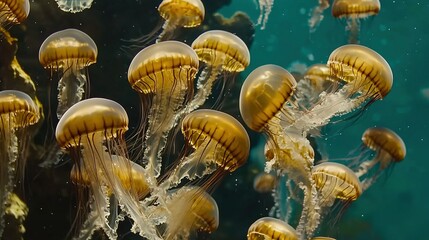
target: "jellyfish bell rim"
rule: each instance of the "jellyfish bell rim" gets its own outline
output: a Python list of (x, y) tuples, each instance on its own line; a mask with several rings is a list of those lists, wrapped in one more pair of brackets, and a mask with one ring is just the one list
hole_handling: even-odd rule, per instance
[[(197, 53), (200, 60), (208, 64), (210, 64), (209, 60), (199, 55), (207, 54), (205, 48), (210, 48), (215, 41), (216, 45), (216, 49), (210, 49), (221, 53), (220, 49), (228, 49), (226, 50), (234, 49), (242, 55), (244, 56), (235, 61), (241, 65), (236, 72), (242, 72), (249, 65), (251, 60), (250, 51), (247, 46), (245, 42), (239, 37), (237, 35), (227, 31), (221, 30), (209, 30), (201, 34), (192, 42), (191, 46)], [(222, 54), (229, 55), (233, 60), (235, 56), (231, 56), (229, 52), (225, 52)], [(222, 64), (222, 67), (225, 68), (225, 64)], [(231, 71), (228, 67), (226, 71)]]
[[(90, 98), (81, 101), (75, 104), (66, 111), (60, 119), (56, 128), (55, 134), (57, 141), (62, 148), (66, 148), (75, 147), (81, 144), (80, 137), (90, 135), (88, 134), (104, 133), (104, 138), (112, 138), (117, 137), (118, 133), (123, 133), (128, 130), (128, 116), (124, 108), (118, 103), (112, 100), (104, 98)], [(105, 116), (112, 117), (113, 120), (109, 122), (106, 121)], [(106, 132), (106, 128), (111, 131)], [(87, 123), (93, 123), (90, 125)]]
[(350, 0), (334, 0), (331, 7), (331, 12), (333, 17), (338, 18), (348, 17), (357, 18), (364, 18), (373, 15), (377, 15), (381, 9), (381, 5), (379, 0), (365, 1), (360, 0), (351, 2)]
[[(392, 130), (388, 128), (380, 127), (373, 127), (365, 130), (362, 136), (362, 141), (366, 146), (375, 151), (379, 148), (382, 148), (382, 144), (387, 144), (395, 147), (396, 151), (390, 152), (384, 149), (383, 150), (389, 153), (395, 161), (395, 162), (399, 162), (405, 159), (406, 155), (406, 146), (403, 140), (397, 133)], [(374, 143), (378, 147), (373, 146)], [(379, 138), (382, 136), (382, 139)]]
[[(181, 125), (182, 132), (186, 139), (194, 148), (198, 148), (200, 143), (199, 138), (203, 133), (211, 137), (215, 134), (218, 135), (217, 129), (223, 127), (221, 137), (222, 142), (218, 139), (214, 140), (219, 144), (227, 151), (231, 154), (236, 161), (236, 164), (223, 166), (228, 171), (232, 172), (246, 163), (250, 153), (250, 139), (245, 129), (239, 121), (230, 115), (226, 113), (211, 109), (197, 109), (184, 117), (182, 121), (182, 127)], [(217, 125), (214, 131), (211, 126), (208, 130), (199, 123), (203, 122), (208, 123), (210, 118), (210, 124)], [(229, 142), (229, 145), (236, 145), (232, 152), (225, 144)], [(195, 139), (194, 133), (198, 131), (203, 132), (198, 134)], [(231, 137), (234, 141), (230, 141)], [(241, 150), (245, 148), (245, 152)]]
[[(356, 73), (366, 77), (363, 80), (360, 76), (358, 81), (364, 81), (368, 77), (369, 79), (375, 86), (381, 100), (386, 97), (392, 88), (393, 84), (393, 73), (391, 67), (384, 57), (369, 47), (357, 44), (346, 44), (335, 49), (330, 55), (326, 64), (330, 67), (332, 73), (333, 72), (343, 71), (339, 74), (353, 72), (354, 78), (349, 80), (349, 76), (341, 75), (334, 75), (339, 79), (345, 82), (357, 81)], [(362, 66), (365, 66), (364, 71), (371, 66), (371, 70), (369, 73), (361, 71)], [(360, 63), (360, 67), (356, 65)], [(357, 70), (354, 68), (359, 67)]]
[(194, 12), (197, 13), (202, 13), (198, 15), (199, 23), (195, 25), (196, 24), (183, 24), (184, 26), (182, 27), (194, 27), (199, 25), (204, 21), (205, 15), (205, 8), (203, 3), (199, 0), (163, 0), (158, 7), (158, 11), (163, 19), (168, 20), (169, 20), (167, 16), (163, 10), (164, 6), (168, 6), (168, 4), (172, 4), (175, 2), (185, 2), (191, 6), (195, 7)]
[[(277, 113), (293, 94), (297, 86), (297, 82), (291, 73), (282, 67), (274, 64), (267, 64), (258, 67), (251, 72), (244, 81), (241, 88), (239, 100), (239, 106), (241, 117), (247, 126), (254, 131), (258, 132), (262, 132), (268, 123)], [(265, 90), (269, 87), (270, 92), (269, 97), (275, 96), (275, 99), (280, 98), (282, 102), (280, 106), (277, 106), (271, 102), (262, 109), (260, 103), (255, 101), (259, 95), (260, 89)], [(278, 88), (274, 89), (274, 82), (280, 89), (285, 91), (290, 90), (290, 95), (286, 96)], [(269, 117), (265, 112), (265, 110), (269, 110), (271, 115)], [(255, 82), (259, 85), (254, 86)]]
[[(153, 66), (149, 69), (145, 67), (147, 65), (151, 63), (157, 63), (157, 65), (162, 64), (162, 59), (174, 57), (179, 56), (185, 59), (189, 58), (190, 60), (188, 64), (191, 68), (195, 68), (197, 72), (199, 65), (199, 60), (197, 55), (193, 49), (188, 45), (182, 42), (173, 40), (169, 40), (150, 45), (146, 47), (136, 54), (132, 60), (129, 66), (127, 75), (128, 81), (133, 89), (137, 91), (142, 92), (140, 89), (136, 88), (136, 83), (144, 77), (157, 72), (163, 70), (163, 67), (159, 67), (155, 69)], [(177, 61), (168, 67), (178, 67), (183, 68), (182, 61)]]
[(80, 48), (92, 54), (85, 54), (82, 56), (72, 56), (71, 59), (77, 59), (84, 58), (90, 61), (84, 61), (84, 67), (92, 64), (97, 61), (98, 52), (98, 48), (96, 44), (92, 38), (86, 33), (78, 29), (74, 28), (68, 28), (61, 30), (57, 31), (49, 35), (42, 43), (39, 49), (39, 62), (46, 68), (51, 68), (59, 65), (54, 62), (61, 61), (65, 61), (69, 57), (60, 55), (60, 59), (53, 60), (49, 58), (49, 54), (44, 53), (49, 49), (56, 55), (56, 49), (51, 46), (59, 43), (65, 39), (68, 43), (59, 47), (63, 48), (67, 48), (71, 45), (68, 44), (73, 43), (72, 47), (77, 49)]
[(268, 234), (277, 236), (281, 234), (288, 237), (287, 239), (293, 240), (297, 240), (299, 239), (295, 229), (286, 222), (276, 218), (270, 217), (263, 217), (258, 219), (253, 223), (251, 225), (248, 230), (247, 237), (248, 240), (254, 240), (261, 239), (257, 236), (267, 236)]

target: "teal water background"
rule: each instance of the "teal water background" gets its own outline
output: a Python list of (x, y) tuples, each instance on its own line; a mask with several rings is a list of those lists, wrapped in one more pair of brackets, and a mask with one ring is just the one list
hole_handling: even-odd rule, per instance
[[(361, 136), (366, 128), (377, 126), (390, 128), (402, 137), (407, 147), (407, 158), (395, 167), (388, 178), (382, 178), (352, 204), (346, 213), (338, 223), (338, 239), (383, 239), (387, 240), (404, 239), (427, 239), (425, 231), (429, 226), (429, 189), (428, 185), (429, 165), (428, 151), (429, 131), (428, 125), (429, 111), (429, 97), (427, 93), (429, 86), (428, 72), (429, 66), (428, 56), (429, 52), (429, 1), (406, 1), (384, 0), (379, 15), (364, 20), (361, 25), (360, 44), (370, 47), (383, 56), (391, 66), (394, 76), (393, 89), (386, 98), (372, 105), (356, 123), (338, 133), (328, 136), (323, 145), (330, 159), (347, 157), (350, 151), (359, 147)], [(319, 1), (302, 1), (276, 0), (265, 30), (257, 29), (251, 51), (251, 64), (244, 74), (246, 76), (252, 70), (261, 65), (270, 63), (277, 64), (286, 68), (296, 61), (308, 65), (316, 63), (325, 63), (332, 50), (348, 42), (345, 30), (345, 21), (335, 19), (331, 16), (330, 8), (325, 11), (325, 17), (315, 32), (310, 34), (307, 25), (310, 11)], [(237, 10), (245, 11), (255, 22), (260, 12), (252, 1), (235, 0), (227, 7), (220, 10), (227, 17)], [(258, 161), (254, 154), (250, 161)]]

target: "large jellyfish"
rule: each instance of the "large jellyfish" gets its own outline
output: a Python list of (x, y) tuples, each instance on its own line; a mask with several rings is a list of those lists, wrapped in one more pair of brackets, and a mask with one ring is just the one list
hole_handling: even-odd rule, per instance
[(203, 188), (186, 186), (172, 192), (168, 198), (166, 203), (169, 210), (169, 214), (167, 214), (167, 225), (164, 235), (163, 233), (164, 239), (194, 239), (190, 237), (198, 231), (210, 233), (214, 232), (219, 227), (219, 210), (216, 202)]
[[(155, 178), (159, 176), (161, 169), (161, 154), (167, 142), (167, 137), (169, 132), (175, 125), (178, 119), (177, 115), (184, 107), (193, 93), (194, 78), (198, 70), (199, 64), (198, 57), (192, 48), (183, 43), (175, 41), (165, 41), (149, 46), (138, 53), (134, 58), (129, 67), (128, 74), (128, 80), (133, 89), (140, 93), (142, 101), (142, 112), (149, 111), (147, 116), (143, 116), (144, 121), (147, 121), (147, 126), (142, 122), (141, 134), (145, 134), (144, 139), (144, 162), (140, 159), (137, 161), (147, 163), (148, 177), (150, 178), (149, 183), (152, 187), (156, 182)], [(141, 157), (139, 153), (137, 157)]]
[[(80, 102), (74, 105), (66, 111), (58, 123), (56, 131), (56, 137), (60, 146), (68, 151), (78, 171), (76, 179), (83, 181), (87, 176), (89, 184), (88, 188), (91, 196), (90, 203), (91, 210), (79, 234), (79, 239), (90, 239), (94, 230), (102, 228), (110, 239), (116, 239), (117, 222), (124, 218), (115, 214), (119, 205), (124, 214), (128, 215), (134, 222), (132, 230), (149, 239), (160, 239), (153, 224), (146, 216), (143, 206), (139, 205), (139, 188), (129, 182), (133, 179), (133, 167), (126, 157), (127, 151), (123, 135), (128, 128), (128, 117), (122, 106), (111, 100), (99, 98), (92, 98)], [(117, 201), (110, 201), (112, 194)], [(78, 206), (86, 206), (81, 201)]]
[(54, 0), (57, 2), (58, 6), (62, 11), (66, 12), (75, 13), (80, 12), (91, 7), (93, 0)]
[(87, 85), (87, 81), (89, 80), (87, 67), (96, 62), (97, 55), (98, 51), (95, 42), (85, 33), (76, 29), (68, 29), (56, 32), (50, 35), (42, 44), (39, 51), (39, 60), (45, 69), (49, 69), (51, 76), (50, 75), (51, 81), (54, 73), (57, 73), (59, 77), (58, 86), (58, 98), (57, 117), (60, 118), (64, 113), (68, 109), (74, 104), (80, 101), (84, 96)]
[(182, 132), (188, 142), (195, 150), (190, 155), (180, 159), (176, 166), (169, 174), (168, 179), (163, 182), (161, 186), (177, 186), (184, 179), (193, 180), (215, 172), (209, 180), (209, 186), (211, 181), (216, 181), (218, 177), (226, 172), (233, 172), (247, 161), (250, 149), (250, 141), (247, 133), (244, 128), (236, 119), (229, 115), (219, 111), (207, 109), (201, 109), (188, 114), (182, 121)]
[(39, 121), (40, 116), (39, 109), (32, 99), (26, 94), (22, 92), (14, 90), (6, 90), (0, 92), (0, 203), (0, 239), (2, 235), (4, 227), (4, 218), (6, 204), (15, 184), (15, 175), (22, 177), (25, 165), (28, 143), (28, 134), (25, 129), (29, 126), (34, 124)]
[(269, 217), (264, 217), (257, 220), (249, 227), (247, 237), (248, 240), (257, 240), (261, 239), (272, 240), (280, 240), (278, 239), (287, 240), (296, 240), (300, 239), (299, 236), (293, 227), (292, 227), (287, 223), (278, 219), (273, 218)]
[(274, 2), (274, 0), (258, 0), (258, 4), (260, 12), (257, 22), (258, 25), (262, 25), (261, 27), (262, 31), (264, 28), (265, 30), (266, 24), (268, 21), (269, 15), (271, 12)]
[[(197, 84), (197, 91), (192, 101), (185, 110), (188, 113), (202, 105), (212, 92), (213, 85), (222, 73), (227, 74), (224, 81), (232, 81), (234, 76), (230, 77), (233, 74), (244, 71), (250, 62), (250, 53), (245, 43), (238, 37), (232, 33), (220, 30), (213, 30), (202, 33), (192, 44), (192, 47), (197, 54), (200, 60), (206, 64), (198, 79)], [(224, 85), (229, 83), (223, 82)]]
[[(363, 144), (367, 147), (370, 152), (375, 151), (375, 155), (373, 158), (365, 159), (365, 156), (368, 151), (364, 151), (357, 159), (360, 163), (356, 171), (356, 175), (362, 179), (363, 190), (365, 190), (371, 186), (380, 175), (383, 170), (394, 165), (393, 164), (402, 161), (406, 155), (406, 147), (401, 137), (391, 130), (386, 128), (374, 127), (375, 128), (370, 128), (365, 131), (362, 137)], [(370, 172), (373, 168), (375, 172)]]
[(13, 24), (17, 24), (21, 23), (28, 17), (30, 10), (30, 5), (29, 0), (0, 0), (0, 26), (3, 27), (7, 27)]
[(332, 15), (336, 18), (347, 18), (347, 26), (346, 28), (349, 32), (349, 43), (357, 43), (359, 42), (358, 38), (360, 29), (360, 20), (368, 17), (376, 15), (379, 13), (381, 6), (379, 0), (334, 0), (332, 7)]

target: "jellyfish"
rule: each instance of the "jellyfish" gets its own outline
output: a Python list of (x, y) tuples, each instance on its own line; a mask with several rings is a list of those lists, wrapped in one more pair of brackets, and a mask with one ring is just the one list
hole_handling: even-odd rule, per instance
[(4, 218), (6, 203), (8, 200), (15, 184), (15, 174), (22, 178), (25, 165), (28, 142), (28, 132), (25, 131), (27, 127), (36, 123), (39, 121), (40, 117), (39, 109), (33, 100), (25, 93), (14, 90), (5, 90), (0, 92), (0, 176), (0, 239), (4, 229)]
[[(192, 48), (183, 43), (175, 41), (165, 41), (147, 47), (138, 53), (131, 62), (128, 72), (128, 80), (132, 88), (140, 94), (142, 101), (142, 112), (148, 111), (148, 115), (143, 117), (147, 123), (144, 139), (144, 154), (143, 161), (139, 160), (141, 164), (145, 163), (148, 172), (149, 184), (153, 187), (156, 183), (155, 178), (160, 175), (162, 161), (161, 156), (163, 150), (166, 145), (168, 133), (175, 125), (178, 120), (179, 113), (192, 95), (193, 91), (194, 78), (199, 68), (199, 62), (198, 57)], [(136, 155), (139, 158), (141, 154)], [(145, 127), (141, 127), (142, 131)]]
[(52, 78), (53, 73), (56, 72), (60, 77), (58, 84), (58, 99), (57, 116), (59, 120), (65, 111), (84, 97), (85, 91), (84, 87), (88, 87), (88, 81), (89, 79), (87, 67), (96, 62), (97, 55), (98, 51), (95, 43), (88, 35), (81, 31), (76, 29), (68, 29), (56, 32), (50, 35), (42, 44), (39, 51), (39, 60), (45, 69), (49, 70)]
[[(359, 177), (365, 177), (362, 181), (364, 191), (372, 185), (379, 176), (383, 170), (389, 167), (393, 164), (401, 161), (405, 158), (406, 154), (406, 147), (402, 139), (393, 131), (389, 129), (385, 128), (377, 127), (369, 128), (364, 132), (362, 137), (362, 141), (364, 145), (372, 151), (376, 152), (374, 158), (361, 162), (355, 174)], [(372, 168), (376, 168), (375, 172), (373, 176), (368, 176), (369, 172)]]
[(360, 29), (360, 19), (367, 18), (367, 17), (376, 15), (379, 13), (381, 6), (379, 0), (334, 0), (332, 7), (332, 15), (336, 18), (347, 18), (347, 25), (346, 30), (350, 31), (348, 43), (359, 43), (358, 37)]
[(310, 32), (314, 32), (319, 25), (320, 23), (323, 19), (324, 18), (323, 13), (330, 5), (330, 0), (318, 0), (319, 4), (319, 5), (315, 7), (312, 11), (311, 16), (308, 23), (309, 23), (310, 31)]
[(162, 18), (164, 18), (165, 22), (163, 26), (163, 30), (158, 37), (156, 41), (157, 42), (163, 41), (171, 39), (174, 35), (175, 30), (179, 27), (191, 28), (198, 26), (202, 23), (204, 19), (205, 11), (203, 3), (199, 0), (163, 0), (159, 6), (158, 10)]
[[(197, 84), (197, 91), (192, 101), (185, 110), (186, 114), (201, 106), (212, 92), (213, 85), (222, 73), (232, 74), (244, 71), (250, 62), (250, 53), (245, 43), (240, 38), (233, 34), (222, 30), (212, 30), (203, 33), (193, 41), (192, 46), (201, 61), (205, 63), (205, 66), (198, 79)], [(231, 81), (228, 76), (224, 81)]]
[(182, 121), (182, 132), (189, 145), (193, 146), (194, 150), (190, 155), (180, 159), (175, 168), (169, 173), (169, 177), (161, 185), (162, 189), (167, 189), (177, 186), (183, 179), (194, 180), (215, 172), (208, 181), (208, 184), (218, 179), (222, 174), (235, 171), (246, 162), (249, 155), (250, 147), (250, 142), (249, 137), (245, 129), (236, 119), (229, 115), (219, 111), (207, 109), (200, 109), (188, 114)]
[(275, 188), (277, 184), (277, 179), (273, 174), (262, 172), (256, 176), (254, 180), (253, 185), (254, 190), (260, 193), (268, 193), (272, 192)]
[(257, 220), (249, 227), (247, 235), (247, 240), (257, 240), (261, 239), (270, 240), (296, 240), (300, 239), (298, 234), (293, 227), (292, 227), (287, 223), (278, 219), (273, 218), (269, 217), (264, 217)]
[(330, 119), (335, 116), (341, 116), (357, 109), (362, 109), (354, 116), (358, 116), (375, 101), (382, 99), (387, 96), (391, 89), (393, 84), (393, 76), (392, 71), (389, 65), (383, 57), (373, 50), (361, 45), (348, 44), (340, 47), (334, 50), (329, 57), (327, 65), (329, 66), (332, 79), (336, 79), (339, 85), (336, 91), (328, 92), (321, 97), (321, 100), (307, 111), (299, 115), (293, 123), (293, 127), (307, 131), (321, 127), (329, 123)]
[(67, 12), (74, 13), (81, 12), (86, 9), (88, 9), (91, 7), (93, 0), (54, 0), (57, 2), (58, 6), (62, 11)]
[(262, 23), (261, 30), (265, 29), (267, 21), (268, 21), (269, 15), (271, 12), (274, 2), (274, 0), (258, 0), (259, 10), (260, 8), (260, 14), (257, 21), (257, 25), (261, 25)]
[[(133, 169), (126, 157), (127, 151), (125, 144), (124, 135), (128, 128), (128, 117), (122, 106), (111, 100), (100, 98), (91, 98), (77, 103), (68, 109), (61, 118), (56, 129), (56, 138), (59, 145), (69, 153), (77, 169), (77, 179), (84, 183), (84, 178), (88, 177), (90, 196), (90, 207), (95, 208), (91, 210), (79, 234), (79, 239), (90, 239), (93, 231), (99, 228), (103, 229), (110, 239), (117, 239), (116, 232), (117, 223), (110, 223), (120, 221), (124, 217), (111, 216), (112, 209), (116, 209), (119, 205), (122, 211), (134, 221), (133, 230), (142, 236), (151, 239), (160, 239), (153, 222), (148, 219), (142, 206), (138, 203), (139, 197), (138, 188), (133, 184), (129, 184), (129, 180), (133, 178)], [(117, 199), (113, 205), (110, 199), (111, 194)], [(80, 202), (79, 206), (86, 204)]]
[(286, 175), (296, 183), (302, 190), (304, 194), (303, 205), (300, 222), (297, 231), (301, 234), (311, 236), (318, 225), (318, 215), (317, 196), (315, 187), (311, 177), (311, 169), (314, 159), (314, 151), (302, 130), (288, 127), (295, 121), (295, 116), (298, 110), (293, 100), (293, 96), (297, 86), (296, 80), (289, 72), (281, 67), (274, 65), (263, 65), (251, 72), (244, 82), (240, 94), (240, 104), (239, 102), (241, 116), (248, 127), (257, 132), (265, 132), (268, 136), (268, 146), (265, 148), (270, 151), (268, 162), (266, 166), (266, 172), (270, 172), (272, 167), (280, 171), (281, 175)]
[(172, 192), (167, 200), (167, 208), (169, 212), (167, 215), (167, 225), (164, 235), (163, 233), (164, 239), (190, 239), (191, 234), (197, 232), (197, 231), (211, 233), (217, 230), (219, 223), (219, 210), (216, 202), (203, 188), (197, 187), (186, 186)]
[(0, 0), (0, 25), (1, 27), (5, 27), (9, 26), (13, 24), (17, 24), (21, 23), (28, 17), (30, 10), (30, 5), (29, 0)]

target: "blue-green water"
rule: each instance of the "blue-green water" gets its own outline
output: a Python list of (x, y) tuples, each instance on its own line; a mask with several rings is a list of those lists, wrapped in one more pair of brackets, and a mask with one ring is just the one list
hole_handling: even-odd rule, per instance
[[(361, 25), (360, 43), (377, 51), (389, 62), (394, 74), (393, 89), (385, 99), (372, 105), (358, 121), (338, 134), (328, 138), (326, 144), (329, 157), (340, 158), (347, 156), (348, 152), (358, 147), (362, 133), (366, 128), (374, 126), (387, 127), (397, 132), (403, 139), (407, 147), (407, 158), (396, 166), (387, 180), (381, 179), (360, 197), (358, 201), (354, 202), (339, 224), (340, 231), (361, 232), (358, 239), (426, 239), (424, 230), (429, 226), (428, 184), (429, 164), (427, 155), (429, 128), (428, 124), (429, 112), (429, 99), (425, 92), (429, 85), (429, 80), (427, 75), (429, 47), (429, 22), (427, 18), (429, 11), (429, 1), (402, 1), (389, 0), (380, 2), (382, 6), (379, 15), (364, 20)], [(257, 29), (254, 42), (251, 48), (252, 59), (249, 71), (263, 64), (272, 63), (288, 68), (293, 62), (298, 61), (308, 65), (325, 62), (332, 50), (347, 42), (347, 36), (344, 30), (345, 22), (332, 18), (329, 8), (325, 13), (325, 17), (315, 32), (310, 34), (307, 25), (309, 11), (319, 1), (298, 1), (276, 0), (265, 30)], [(239, 9), (247, 12), (253, 19), (257, 19), (259, 13), (251, 1), (235, 1), (228, 7), (221, 10), (227, 15)], [(340, 234), (337, 239), (349, 239)], [(315, 59), (309, 59), (310, 53)]]

